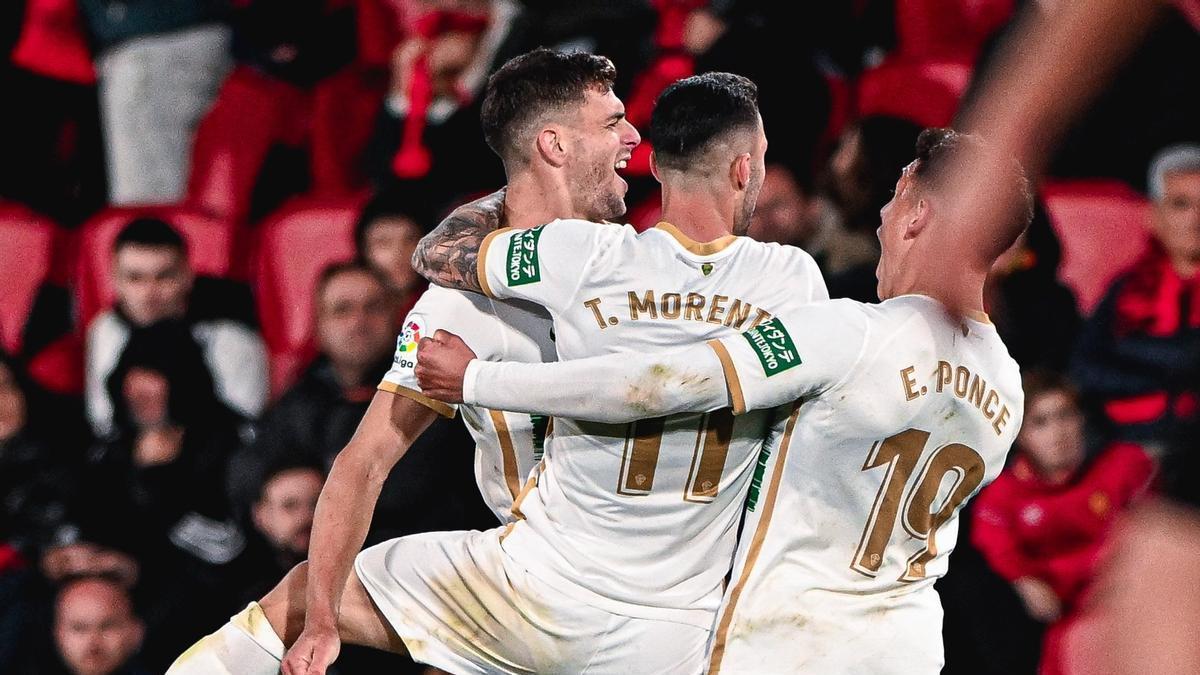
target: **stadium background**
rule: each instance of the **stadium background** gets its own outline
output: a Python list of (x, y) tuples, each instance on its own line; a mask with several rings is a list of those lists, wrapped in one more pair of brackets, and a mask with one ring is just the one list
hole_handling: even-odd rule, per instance
[[(742, 0), (159, 0), (22, 0), (0, 8), (0, 41), (8, 57), (0, 68), (0, 350), (0, 652), (0, 672), (62, 672), (54, 632), (56, 593), (71, 578), (96, 574), (117, 579), (116, 597), (127, 588), (146, 633), (126, 672), (161, 672), (174, 654), (268, 588), (297, 555), (267, 535), (256, 513), (267, 497), (263, 485), (287, 471), (319, 475), (353, 429), (420, 286), (391, 264), (451, 206), (502, 184), (502, 168), (481, 140), (478, 97), (487, 72), (508, 58), (538, 45), (594, 51), (613, 58), (630, 121), (644, 129), (657, 92), (674, 79), (709, 70), (738, 71), (759, 83), (771, 165), (752, 235), (807, 247), (821, 262), (833, 295), (873, 301), (877, 217), (921, 127), (951, 124), (1017, 12), (1050, 12), (1051, 2), (1008, 0), (856, 0), (847, 2), (771, 3)], [(1199, 6), (1183, 2), (1167, 15), (1063, 144), (1039, 188), (1041, 208), (1023, 248), (1009, 257), (989, 290), (989, 308), (1020, 365), (1074, 376), (1089, 417), (1087, 448), (1098, 456), (1114, 438), (1132, 441), (1161, 463), (1158, 490), (1180, 483), (1177, 442), (1196, 412), (1196, 277), (1158, 283), (1147, 171), (1152, 157), (1168, 145), (1200, 142)], [(1034, 672), (1044, 625), (1029, 617), (1019, 597), (970, 542), (968, 516), (948, 576), (939, 585), (946, 611), (947, 673)], [(442, 421), (400, 465), (376, 515), (369, 541), (421, 530), (488, 526), (494, 521), (474, 493), (470, 441), (455, 422)], [(142, 326), (114, 306), (113, 242), (128, 223), (148, 216), (181, 233), (198, 280), (182, 313)], [(150, 463), (137, 451), (149, 431), (117, 413), (105, 425), (85, 413), (86, 374), (102, 348), (119, 371), (157, 368), (169, 385), (159, 396), (203, 414), (174, 414), (169, 422), (191, 441)], [(386, 350), (367, 326), (355, 333), (372, 364), (349, 383), (327, 345), (339, 335), (314, 295), (340, 273), (386, 299)], [(267, 405), (241, 409), (219, 396), (220, 376), (178, 365), (206, 347), (196, 326), (235, 325), (266, 357), (231, 365), (269, 394)], [(628, 220), (640, 228), (655, 224), (658, 197), (643, 143), (629, 165)], [(1113, 364), (1100, 344), (1124, 311), (1162, 319)], [(181, 524), (195, 513), (226, 528), (220, 551), (187, 544)], [(349, 650), (340, 672), (368, 672), (393, 661)], [(104, 316), (125, 326), (115, 345), (89, 337)], [(1129, 268), (1141, 274), (1138, 290), (1109, 291)], [(205, 353), (190, 365), (210, 370), (223, 355)], [(371, 237), (385, 219), (393, 236)]]

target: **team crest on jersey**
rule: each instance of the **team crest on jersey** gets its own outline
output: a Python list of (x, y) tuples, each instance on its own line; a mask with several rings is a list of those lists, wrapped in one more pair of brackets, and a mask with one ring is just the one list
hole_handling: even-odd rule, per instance
[(407, 320), (397, 341), (396, 351), (394, 357), (394, 363), (403, 367), (415, 367), (415, 362), (418, 346), (425, 330), (419, 317), (414, 317)]
[(707, 277), (712, 272), (714, 267), (713, 263), (702, 263), (701, 266), (702, 273)]
[(787, 330), (779, 318), (773, 318), (742, 334), (757, 355), (764, 370), (765, 375), (769, 377), (801, 364), (801, 359)]
[(509, 287), (534, 283), (540, 281), (540, 267), (538, 255), (538, 242), (542, 231), (545, 225), (514, 234), (510, 239), (508, 251), (507, 280)]

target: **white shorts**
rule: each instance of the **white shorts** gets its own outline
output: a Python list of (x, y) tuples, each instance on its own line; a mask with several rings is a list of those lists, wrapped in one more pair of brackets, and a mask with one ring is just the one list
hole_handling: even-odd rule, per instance
[(376, 605), (405, 643), (413, 659), (455, 673), (675, 673), (694, 675), (703, 669), (705, 647), (710, 631), (682, 623), (627, 617), (578, 602), (539, 582), (505, 554), (499, 544), (503, 527), (484, 532), (467, 531), (420, 534), (388, 541), (362, 551), (356, 559), (355, 571)]

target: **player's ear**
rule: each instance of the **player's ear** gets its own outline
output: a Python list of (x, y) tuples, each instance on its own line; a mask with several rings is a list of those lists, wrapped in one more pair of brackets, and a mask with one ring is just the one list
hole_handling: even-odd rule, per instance
[(537, 150), (542, 159), (552, 166), (561, 167), (565, 162), (566, 152), (563, 146), (563, 138), (560, 130), (552, 126), (541, 129), (536, 138)]
[(732, 185), (739, 191), (745, 190), (750, 183), (751, 169), (751, 157), (749, 153), (743, 153), (736, 156), (730, 167), (730, 177)]
[(917, 236), (928, 226), (932, 213), (931, 203), (925, 196), (918, 196), (905, 224), (905, 239), (911, 239)]
[(656, 153), (651, 150), (650, 159), (650, 169), (653, 177), (660, 183), (662, 182), (659, 171)]

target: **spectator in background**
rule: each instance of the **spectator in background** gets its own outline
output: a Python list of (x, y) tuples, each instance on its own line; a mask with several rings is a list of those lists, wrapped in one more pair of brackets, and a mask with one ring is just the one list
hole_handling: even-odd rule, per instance
[(804, 183), (787, 165), (769, 162), (748, 234), (756, 240), (792, 245), (802, 248), (814, 257), (824, 274), (837, 273), (859, 264), (875, 260), (878, 254), (877, 245), (873, 245), (867, 237), (847, 234), (837, 221), (837, 215), (828, 201), (816, 194), (811, 183)]
[(1139, 446), (1115, 442), (1090, 457), (1084, 444), (1083, 419), (1075, 391), (1064, 378), (1035, 370), (1024, 376), (1025, 420), (1017, 441), (1017, 457), (994, 482), (982, 491), (973, 512), (972, 541), (995, 571), (1012, 584), (1032, 618), (1052, 625), (1045, 635), (1040, 674), (1049, 675), (1072, 672), (1061, 656), (1064, 637), (1068, 634), (1100, 564), (1110, 530), (1118, 515), (1144, 492), (1155, 466)]
[(286, 459), (311, 461), (326, 466), (349, 439), (366, 409), (376, 385), (388, 368), (392, 344), (396, 331), (396, 312), (386, 285), (374, 271), (357, 263), (336, 263), (324, 269), (318, 279), (315, 291), (315, 340), (319, 355), (298, 380), (263, 417), (252, 444), (237, 456), (231, 475), (231, 490), (241, 513), (260, 494), (264, 471), (270, 466)]
[[(327, 470), (354, 432), (390, 362), (396, 335), (397, 315), (386, 284), (378, 273), (359, 263), (349, 262), (330, 265), (320, 274), (314, 294), (318, 356), (298, 381), (264, 416), (253, 442), (238, 452), (230, 468), (230, 491), (240, 515), (247, 515), (263, 490), (264, 475), (270, 468), (281, 464), (312, 462)], [(384, 485), (369, 541), (423, 531), (471, 527), (492, 520), (488, 515), (478, 520), (476, 506), (483, 504), (474, 487), (471, 444), (462, 427), (451, 420), (439, 420), (411, 447)], [(437, 494), (438, 508), (426, 507)]]
[(1200, 404), (1197, 382), (1200, 375), (1200, 252), (1200, 145), (1183, 145), (1166, 148), (1156, 156), (1149, 170), (1150, 195), (1153, 202), (1152, 240), (1146, 252), (1114, 282), (1082, 330), (1071, 369), (1084, 394), (1100, 408), (1104, 420), (1118, 438), (1163, 444), (1179, 424), (1196, 418)]
[[(59, 658), (64, 668), (54, 670), (72, 675), (149, 675), (150, 671), (137, 666), (136, 656), (142, 644), (145, 628), (142, 621), (134, 612), (131, 599), (125, 589), (115, 581), (105, 577), (84, 577), (67, 581), (60, 590), (56, 603), (54, 627), (54, 636)], [(36, 670), (39, 673), (55, 672), (49, 668)]]
[(131, 222), (118, 234), (113, 246), (113, 268), (116, 302), (114, 307), (98, 315), (87, 328), (85, 401), (90, 422), (98, 436), (113, 431), (113, 404), (105, 385), (133, 329), (167, 319), (183, 321), (201, 348), (218, 396), (226, 407), (244, 418), (255, 419), (265, 405), (268, 381), (266, 349), (258, 333), (243, 321), (235, 320), (237, 298), (224, 293), (219, 282), (198, 283), (189, 265), (184, 239), (167, 222), (153, 218), (140, 218)]
[(236, 606), (240, 607), (268, 592), (287, 571), (307, 557), (316, 505), (324, 480), (324, 473), (318, 465), (301, 461), (287, 460), (266, 470), (261, 491), (251, 509), (254, 534), (240, 563), (240, 567)]
[(212, 102), (218, 86), (230, 66), (230, 33), (225, 23), (225, 0), (156, 0), (152, 2), (116, 2), (109, 0), (78, 0), (95, 49), (102, 127), (107, 157), (110, 201), (117, 205), (175, 202), (184, 196), (194, 127)]
[(907, 120), (880, 116), (869, 116), (859, 120), (843, 133), (824, 175), (824, 190), (840, 216), (842, 226), (847, 233), (869, 242), (875, 252), (870, 258), (839, 273), (829, 275), (826, 279), (832, 298), (845, 297), (864, 302), (877, 302), (875, 269), (878, 258), (878, 242), (874, 234), (879, 225), (879, 212), (891, 198), (896, 177), (911, 160), (917, 137), (922, 130), (920, 126)]
[(1034, 217), (1028, 229), (1008, 251), (996, 261), (985, 289), (985, 308), (1011, 355), (1024, 369), (1039, 368), (1059, 372), (1066, 370), (1081, 322), (1073, 293), (1057, 279), (1061, 250), (1044, 209), (1037, 203)]
[(175, 650), (184, 648), (193, 634), (232, 611), (227, 583), (235, 571), (231, 564), (244, 551), (245, 538), (231, 517), (225, 491), (227, 459), (238, 444), (238, 418), (219, 401), (202, 350), (193, 337), (191, 327), (179, 320), (166, 320), (134, 330), (107, 382), (108, 393), (115, 404), (113, 433), (92, 448), (85, 459), (85, 476), (73, 505), (71, 519), (77, 525), (81, 540), (129, 553), (140, 563), (137, 590), (145, 600), (148, 635), (145, 657), (149, 668), (165, 667)]
[(55, 448), (49, 445), (30, 421), (33, 388), (13, 361), (0, 352), (0, 544), (7, 544), (29, 561), (36, 561), (43, 550), (70, 539), (69, 527), (64, 523), (66, 498), (78, 478), (76, 469), (80, 458), (65, 448)]
[(433, 216), (421, 208), (422, 201), (418, 195), (393, 191), (378, 194), (367, 203), (360, 215), (355, 227), (355, 247), (358, 260), (375, 271), (398, 302), (397, 317), (404, 317), (428, 285), (412, 266), (411, 259), (417, 243), (427, 231), (425, 224), (432, 221)]

